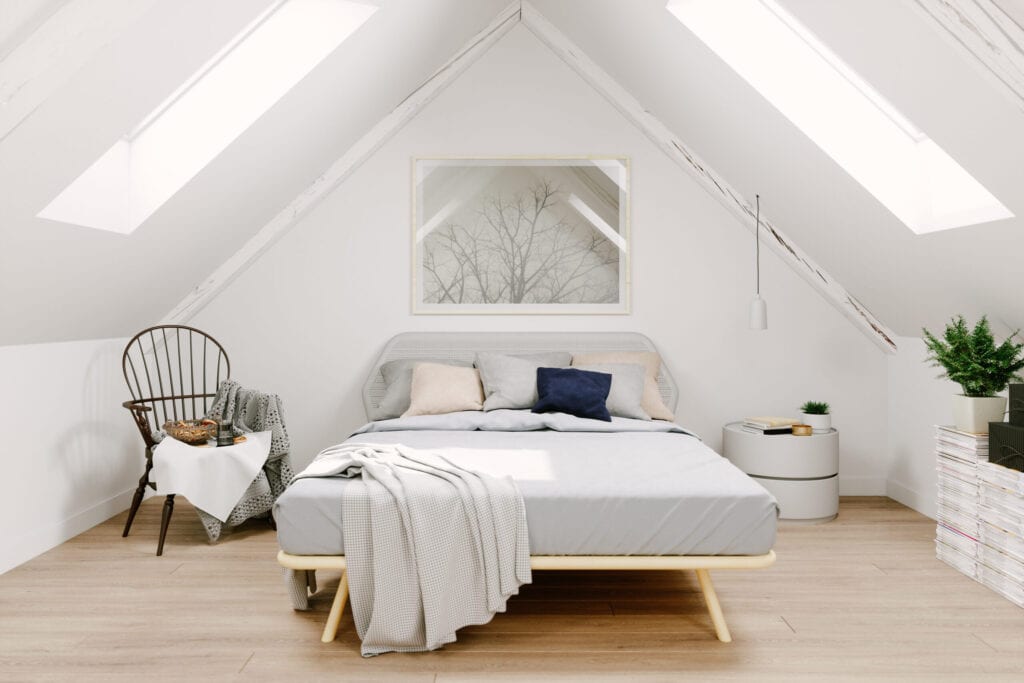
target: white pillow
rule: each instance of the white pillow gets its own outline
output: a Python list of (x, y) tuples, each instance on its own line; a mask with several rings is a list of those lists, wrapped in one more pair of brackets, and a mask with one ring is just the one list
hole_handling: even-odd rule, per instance
[(413, 369), (409, 409), (401, 416), (432, 415), (463, 411), (482, 410), (484, 397), (479, 372), (474, 368), (468, 368), (432, 363), (417, 363)]
[(410, 401), (412, 376), (415, 365), (419, 363), (431, 363), (467, 367), (473, 366), (470, 362), (427, 359), (398, 359), (383, 363), (380, 370), (386, 386), (385, 394), (376, 408), (372, 410), (371, 420), (381, 420), (399, 417), (410, 407)]
[(484, 352), (477, 354), (476, 363), (484, 388), (485, 395), (484, 410), (489, 411), (499, 409), (529, 409), (538, 401), (537, 382), (537, 367), (551, 367), (560, 368), (567, 367), (571, 361), (571, 355), (566, 352), (558, 352), (512, 355)]
[(645, 384), (642, 408), (651, 418), (670, 421), (674, 419), (674, 415), (663, 402), (657, 384), (657, 376), (660, 369), (661, 360), (659, 355), (655, 352), (597, 352), (574, 354), (572, 362), (573, 367), (586, 365), (603, 364), (641, 364), (645, 369)]
[(606, 405), (609, 415), (642, 420), (651, 420), (650, 415), (642, 408), (645, 386), (645, 367), (639, 364), (598, 363), (589, 365), (574, 365), (573, 367), (581, 370), (605, 373), (612, 375), (611, 387), (606, 401)]

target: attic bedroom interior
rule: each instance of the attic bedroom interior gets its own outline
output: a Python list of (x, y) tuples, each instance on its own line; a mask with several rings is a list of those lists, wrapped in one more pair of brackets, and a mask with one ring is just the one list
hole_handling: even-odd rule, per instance
[(0, 0), (0, 365), (5, 493), (0, 499), (0, 680), (665, 681), (1024, 680), (1024, 166), (1024, 0), (409, 0)]

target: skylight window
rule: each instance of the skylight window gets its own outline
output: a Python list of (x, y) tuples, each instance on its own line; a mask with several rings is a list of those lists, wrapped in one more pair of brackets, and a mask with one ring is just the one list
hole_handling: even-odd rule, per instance
[(165, 101), (101, 157), (39, 213), (39, 217), (121, 233), (131, 233), (376, 12), (376, 6), (348, 0), (278, 0), (228, 44)]
[(914, 232), (920, 234), (1013, 217), (1012, 213), (961, 166), (773, 0), (669, 0), (668, 10)]

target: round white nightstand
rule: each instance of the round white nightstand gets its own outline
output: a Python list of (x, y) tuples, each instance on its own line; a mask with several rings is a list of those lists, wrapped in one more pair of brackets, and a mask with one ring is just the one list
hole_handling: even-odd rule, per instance
[(834, 429), (827, 433), (809, 436), (777, 435), (762, 435), (745, 431), (740, 422), (727, 424), (723, 429), (723, 455), (775, 496), (780, 506), (780, 519), (810, 522), (825, 522), (835, 518), (838, 512), (838, 481), (839, 447), (838, 431)]

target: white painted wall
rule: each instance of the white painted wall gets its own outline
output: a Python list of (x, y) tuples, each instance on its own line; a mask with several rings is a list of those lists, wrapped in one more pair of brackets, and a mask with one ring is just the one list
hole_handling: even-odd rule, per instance
[[(774, 256), (763, 254), (762, 291), (769, 305), (769, 330), (761, 333), (746, 329), (746, 315), (752, 294), (753, 246), (750, 234), (627, 121), (526, 30), (518, 26), (442, 94), (192, 321), (224, 342), (232, 358), (233, 376), (243, 383), (282, 394), (297, 467), (306, 464), (319, 449), (343, 439), (364, 420), (359, 390), (381, 346), (394, 334), (409, 330), (637, 330), (653, 338), (682, 388), (678, 421), (697, 430), (713, 448), (720, 447), (722, 423), (754, 413), (794, 413), (803, 399), (829, 400), (842, 435), (841, 482), (845, 494), (884, 494), (886, 454), (886, 361), (882, 352)], [(632, 316), (414, 316), (410, 314), (410, 157), (438, 155), (512, 155), (624, 154), (632, 158)]]
[(143, 466), (141, 441), (121, 402), (127, 398), (120, 362), (126, 339), (115, 339), (35, 345), (0, 347), (0, 374), (4, 389), (0, 394), (0, 431), (3, 435), (0, 458), (5, 481), (0, 503), (0, 574), (126, 509)]
[[(943, 370), (931, 366), (927, 359), (928, 353), (923, 339), (915, 337), (902, 337), (897, 340), (900, 352), (888, 357), (888, 434), (887, 495), (892, 498), (932, 518), (936, 516), (936, 493), (937, 477), (935, 469), (934, 440), (934, 426), (940, 424), (952, 424), (952, 395), (963, 393), (960, 386), (946, 379), (938, 378)], [(993, 322), (992, 327), (998, 343), (1012, 331), (998, 322)]]

